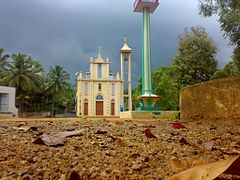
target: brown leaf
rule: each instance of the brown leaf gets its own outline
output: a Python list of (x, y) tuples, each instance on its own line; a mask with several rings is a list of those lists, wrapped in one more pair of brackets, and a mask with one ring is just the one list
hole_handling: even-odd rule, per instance
[(22, 131), (27, 132), (29, 130), (30, 130), (31, 127), (27, 126), (22, 126), (20, 127), (13, 127), (14, 130)]
[(175, 129), (180, 129), (185, 128), (187, 127), (178, 122), (173, 122), (172, 127)]
[(70, 175), (69, 180), (80, 180), (81, 179), (79, 174), (74, 170), (73, 171)]
[(35, 144), (45, 145), (50, 146), (63, 146), (65, 143), (65, 138), (60, 136), (54, 135), (50, 135), (44, 134), (42, 135), (32, 142)]
[(144, 132), (147, 138), (156, 138), (156, 137), (151, 131), (148, 127), (147, 130), (146, 128)]
[(213, 147), (214, 143), (213, 141), (206, 142), (202, 144), (196, 144), (191, 142), (185, 138), (182, 137), (179, 141), (181, 144), (187, 145), (191, 145), (191, 146), (199, 149), (203, 151), (211, 151)]
[(211, 151), (214, 145), (214, 142), (212, 141), (208, 141), (210, 142), (206, 142), (200, 145), (197, 146), (203, 150), (210, 151)]
[(121, 146), (128, 146), (128, 144), (126, 142), (119, 138), (118, 137), (115, 141), (115, 143)]
[(179, 172), (195, 166), (206, 163), (205, 159), (201, 158), (203, 157), (197, 158), (193, 157), (195, 158), (190, 158), (181, 160), (174, 158), (175, 159), (170, 159), (170, 163), (171, 167), (174, 172)]
[(74, 131), (65, 131), (54, 134), (55, 135), (60, 136), (65, 138), (68, 137), (77, 136), (81, 136), (83, 134), (83, 130), (76, 130)]
[(107, 131), (103, 130), (98, 130), (94, 133), (97, 134), (107, 134)]
[(34, 139), (33, 143), (38, 144), (50, 146), (62, 146), (64, 145), (66, 140), (65, 138), (67, 137), (78, 136), (82, 135), (83, 130), (77, 130), (75, 131), (66, 131), (57, 133), (49, 134), (44, 134), (40, 136), (35, 140)]
[(193, 144), (189, 142), (189, 141), (182, 137), (179, 141), (181, 144), (190, 145), (191, 145)]
[(240, 168), (239, 170), (240, 164), (240, 156), (236, 156), (238, 157), (231, 158), (227, 160), (222, 160), (217, 162), (199, 165), (192, 168), (179, 173), (167, 179), (170, 180), (205, 180), (214, 179), (221, 175), (222, 174), (240, 175)]

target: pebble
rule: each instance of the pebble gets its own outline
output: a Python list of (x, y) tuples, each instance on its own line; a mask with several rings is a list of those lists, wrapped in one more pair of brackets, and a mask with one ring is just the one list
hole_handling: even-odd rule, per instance
[(142, 170), (142, 164), (138, 163), (134, 163), (132, 166), (132, 168), (133, 170), (138, 171)]
[(34, 163), (35, 161), (34, 162), (34, 157), (33, 156), (29, 156), (26, 160), (30, 163)]

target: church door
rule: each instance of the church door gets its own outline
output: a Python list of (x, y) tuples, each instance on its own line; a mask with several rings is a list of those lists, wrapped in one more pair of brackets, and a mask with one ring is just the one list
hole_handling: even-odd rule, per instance
[(111, 115), (115, 115), (115, 102), (113, 98), (111, 101)]
[(104, 104), (103, 97), (100, 95), (99, 94), (96, 98), (96, 115), (103, 115), (104, 113), (103, 114), (104, 110), (103, 106)]
[(88, 115), (88, 101), (86, 100), (84, 100), (84, 115)]

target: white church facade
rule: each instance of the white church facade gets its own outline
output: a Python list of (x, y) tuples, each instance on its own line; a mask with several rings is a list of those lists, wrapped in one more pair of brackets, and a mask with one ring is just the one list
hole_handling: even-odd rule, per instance
[[(113, 117), (117, 117), (120, 115), (120, 111), (124, 111), (124, 109), (131, 110), (132, 106), (131, 93), (131, 49), (127, 44), (126, 38), (124, 44), (120, 51), (121, 73), (120, 75), (118, 72), (115, 74), (110, 71), (110, 62), (109, 58), (102, 58), (101, 49), (99, 49), (99, 53), (97, 58), (90, 58), (90, 65), (89, 72), (84, 73), (80, 71), (77, 76), (77, 82), (76, 105), (76, 115), (79, 117), (92, 117), (96, 116)], [(128, 71), (124, 72), (124, 69), (125, 65)], [(127, 80), (124, 80), (124, 78), (127, 74)]]

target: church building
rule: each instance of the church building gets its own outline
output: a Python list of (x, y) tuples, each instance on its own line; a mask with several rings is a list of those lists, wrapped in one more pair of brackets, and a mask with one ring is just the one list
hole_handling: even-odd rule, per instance
[[(76, 115), (79, 117), (93, 117), (97, 116), (108, 117), (116, 117), (120, 115), (120, 111), (128, 110), (132, 110), (131, 87), (131, 51), (132, 49), (128, 46), (126, 38), (125, 38), (123, 46), (120, 51), (121, 73), (120, 75), (118, 72), (115, 74), (110, 71), (110, 62), (109, 58), (103, 59), (100, 47), (99, 50), (98, 57), (96, 58), (90, 57), (90, 65), (89, 72), (84, 73), (80, 71), (77, 75), (77, 82), (76, 105)], [(127, 71), (125, 72), (123, 67), (126, 67)]]

